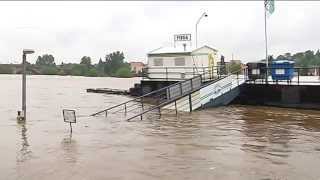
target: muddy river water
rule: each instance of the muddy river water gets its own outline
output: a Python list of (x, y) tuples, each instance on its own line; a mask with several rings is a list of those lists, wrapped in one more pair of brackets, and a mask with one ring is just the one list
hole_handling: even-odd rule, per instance
[[(192, 180), (201, 179), (273, 179), (320, 180), (320, 111), (314, 111), (266, 107), (233, 105), (225, 107), (214, 108), (188, 113), (181, 113), (178, 117), (165, 115), (160, 119), (152, 119), (130, 122), (120, 121), (116, 118), (106, 120), (103, 116), (90, 119), (87, 115), (130, 98), (123, 96), (86, 93), (85, 89), (103, 87), (126, 89), (132, 86), (134, 82), (139, 82), (138, 78), (126, 79), (47, 76), (28, 76), (27, 107), (28, 115), (26, 123), (17, 123), (16, 118), (17, 110), (21, 110), (21, 77), (16, 75), (0, 75), (0, 180), (22, 180), (96, 180), (113, 179), (117, 180), (128, 179), (132, 180), (175, 179)], [(73, 135), (69, 134), (69, 125), (63, 122), (62, 112), (63, 108), (75, 109), (79, 118), (73, 128)]]

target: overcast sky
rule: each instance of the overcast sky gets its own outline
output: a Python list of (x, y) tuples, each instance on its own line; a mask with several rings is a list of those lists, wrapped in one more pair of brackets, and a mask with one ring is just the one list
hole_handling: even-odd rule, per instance
[[(264, 58), (265, 54), (264, 37), (264, 20), (263, 1), (240, 1), (234, 2), (230, 1), (212, 2), (172, 2), (168, 1), (162, 2), (126, 2), (122, 1), (118, 2), (97, 1), (93, 2), (80, 1), (62, 2), (21, 2), (16, 1), (12, 2), (0, 2), (0, 63), (16, 63), (21, 61), (21, 53), (23, 48), (32, 48), (37, 52), (33, 55), (28, 56), (28, 61), (35, 62), (37, 56), (47, 53), (53, 54), (57, 63), (66, 62), (79, 62), (82, 56), (90, 56), (95, 63), (100, 58), (113, 51), (119, 50), (125, 53), (126, 61), (146, 61), (146, 53), (161, 46), (169, 46), (173, 44), (173, 35), (179, 33), (192, 33), (194, 39), (195, 24), (202, 12), (206, 11), (209, 16), (201, 21), (198, 27), (198, 45), (206, 44), (217, 49), (229, 60), (234, 53), (234, 59), (240, 59), (245, 62), (258, 60)], [(275, 12), (268, 19), (269, 48), (270, 54), (281, 54), (287, 52), (293, 52), (304, 51), (309, 49), (314, 50), (320, 48), (320, 1), (311, 2), (275, 1)]]

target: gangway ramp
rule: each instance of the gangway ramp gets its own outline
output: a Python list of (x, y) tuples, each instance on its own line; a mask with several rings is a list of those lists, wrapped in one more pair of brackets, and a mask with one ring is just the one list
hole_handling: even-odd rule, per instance
[(160, 116), (163, 114), (172, 113), (172, 112), (177, 114), (180, 111), (185, 111), (189, 112), (204, 107), (221, 105), (225, 105), (235, 98), (237, 94), (236, 90), (238, 86), (244, 83), (246, 79), (246, 69), (242, 69), (225, 75), (211, 76), (209, 80), (205, 73), (160, 89), (111, 107), (93, 114), (91, 115), (94, 116), (104, 114), (108, 117), (114, 115), (118, 118), (123, 118), (129, 121), (130, 120), (137, 118)]

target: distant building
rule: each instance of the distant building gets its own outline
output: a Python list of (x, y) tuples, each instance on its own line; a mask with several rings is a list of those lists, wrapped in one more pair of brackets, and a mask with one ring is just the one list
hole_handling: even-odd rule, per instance
[(145, 66), (145, 64), (141, 62), (130, 62), (131, 71), (136, 74), (141, 74), (143, 69)]

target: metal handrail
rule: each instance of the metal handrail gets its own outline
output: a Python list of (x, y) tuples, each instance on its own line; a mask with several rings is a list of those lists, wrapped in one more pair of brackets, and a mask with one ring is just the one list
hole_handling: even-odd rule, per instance
[(185, 81), (181, 81), (165, 87), (159, 89), (143, 95), (127, 101), (114, 106), (108, 108), (97, 112), (93, 114), (91, 114), (91, 116), (95, 116), (104, 112), (106, 112), (117, 107), (119, 107), (126, 104), (140, 99), (140, 101), (142, 101), (141, 99), (145, 97), (147, 97), (153, 94), (155, 94), (164, 90), (166, 90), (181, 83), (181, 84), (185, 82), (189, 81), (193, 79), (199, 78), (200, 77), (202, 82), (202, 76), (206, 77), (205, 76), (206, 72), (201, 73), (203, 74), (197, 74), (199, 75), (192, 77), (194, 78), (186, 79)]
[(143, 95), (135, 98), (133, 99), (119, 104), (108, 108), (100, 111), (91, 115), (92, 116), (94, 116), (107, 111), (120, 106), (139, 99), (149, 96), (153, 94), (155, 94), (159, 92), (167, 89), (181, 83), (188, 81), (192, 79), (197, 78), (200, 76), (201, 78), (201, 75), (199, 75), (190, 79), (187, 79), (187, 80), (176, 83), (173, 84), (163, 88), (159, 89)]
[[(222, 78), (215, 79), (215, 80), (209, 83), (192, 90), (189, 92), (182, 94), (182, 95), (170, 100), (171, 101), (167, 101), (160, 104), (144, 111), (131, 117), (125, 120), (129, 121), (140, 116), (142, 120), (142, 115), (147, 113), (158, 108), (162, 107), (180, 99), (184, 97), (189, 94), (191, 94), (206, 86), (208, 86), (216, 82), (226, 78), (232, 75), (236, 75), (235, 74), (238, 76), (240, 71), (246, 71), (246, 68), (242, 68), (240, 69), (235, 71), (225, 76), (222, 76)], [(246, 72), (245, 74), (245, 79), (246, 77)], [(238, 77), (237, 80), (239, 80)]]

